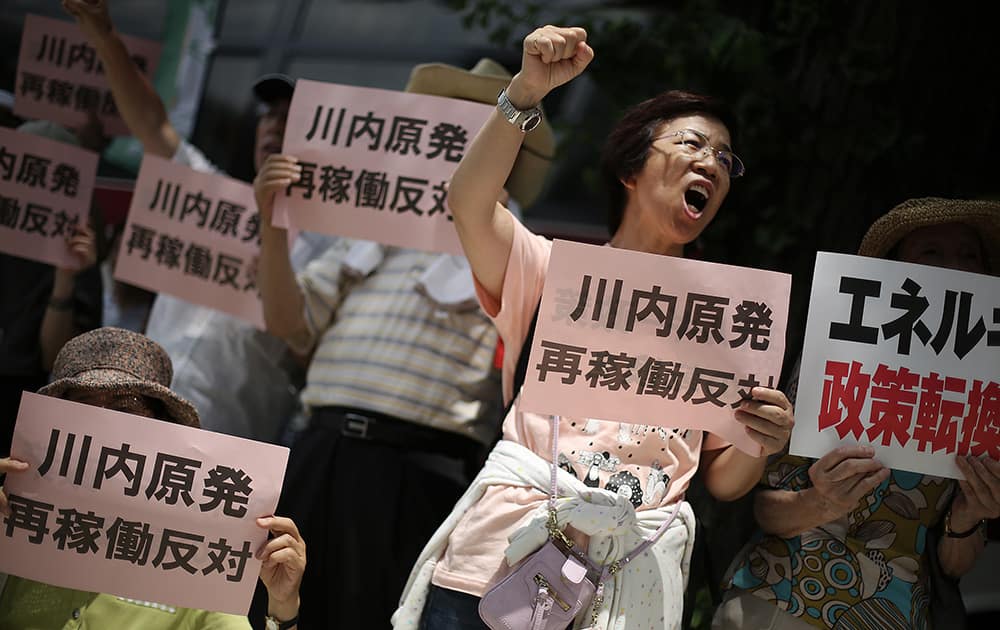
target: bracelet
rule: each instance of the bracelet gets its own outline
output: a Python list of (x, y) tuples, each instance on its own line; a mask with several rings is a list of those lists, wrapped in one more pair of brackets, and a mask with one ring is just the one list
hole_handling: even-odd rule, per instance
[(286, 630), (296, 626), (300, 617), (297, 615), (290, 619), (285, 621), (280, 621), (271, 615), (267, 615), (265, 619), (266, 623), (266, 630)]
[(951, 538), (967, 538), (983, 527), (986, 523), (985, 519), (978, 522), (971, 528), (967, 531), (957, 532), (953, 531), (951, 527), (951, 511), (949, 510), (945, 516), (945, 536)]
[(58, 311), (70, 311), (73, 307), (73, 297), (68, 297), (66, 298), (49, 298), (48, 307)]

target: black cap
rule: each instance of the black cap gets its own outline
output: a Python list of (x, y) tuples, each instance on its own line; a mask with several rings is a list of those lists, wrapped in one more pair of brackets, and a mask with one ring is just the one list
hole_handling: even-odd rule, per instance
[(258, 100), (264, 103), (271, 103), (284, 98), (291, 99), (294, 90), (295, 80), (285, 74), (275, 73), (270, 73), (258, 77), (253, 86), (253, 91)]

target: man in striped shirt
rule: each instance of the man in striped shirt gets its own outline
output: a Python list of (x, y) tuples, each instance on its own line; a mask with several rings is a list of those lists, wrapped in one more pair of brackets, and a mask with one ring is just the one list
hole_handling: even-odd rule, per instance
[[(477, 305), (471, 273), (464, 258), (341, 239), (296, 276), (290, 264), (285, 231), (269, 224), (275, 194), (299, 178), (301, 171), (294, 156), (271, 155), (254, 182), (262, 228), (262, 249), (258, 275), (268, 331), (286, 340), (293, 350), (311, 358), (301, 401), (310, 413), (310, 425), (292, 449), (279, 511), (295, 519), (309, 544), (310, 563), (303, 581), (300, 618), (304, 627), (386, 629), (415, 558), (467, 486), (486, 449), (498, 436), (501, 418), (500, 378), (495, 359), (498, 334)], [(407, 90), (493, 103), (510, 76), (501, 67), (485, 59), (470, 72), (436, 63), (415, 67)], [(527, 206), (537, 195), (555, 144), (550, 127), (540, 127), (529, 136), (527, 161), (537, 161), (507, 183), (512, 199)]]

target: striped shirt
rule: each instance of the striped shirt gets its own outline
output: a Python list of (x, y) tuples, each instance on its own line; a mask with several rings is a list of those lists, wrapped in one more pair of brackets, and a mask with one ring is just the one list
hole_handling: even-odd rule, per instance
[(344, 406), (372, 410), (439, 429), (461, 434), (487, 444), (498, 434), (501, 407), (499, 371), (492, 365), (498, 337), (492, 324), (476, 305), (456, 310), (441, 308), (416, 289), (419, 277), (441, 255), (386, 246), (381, 264), (365, 277), (356, 277), (342, 263), (352, 241), (343, 239), (303, 270), (298, 279), (305, 300), (305, 315), (315, 348), (301, 399), (307, 407)]

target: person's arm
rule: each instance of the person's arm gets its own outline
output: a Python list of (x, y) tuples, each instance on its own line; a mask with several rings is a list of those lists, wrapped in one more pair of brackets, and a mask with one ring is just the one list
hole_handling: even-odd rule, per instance
[(109, 14), (107, 0), (62, 0), (62, 7), (75, 18), (102, 62), (118, 110), (130, 131), (142, 144), (145, 152), (169, 159), (174, 156), (180, 143), (180, 137), (168, 118), (165, 106), (149, 81), (132, 60), (123, 42), (115, 30)]
[(767, 462), (767, 456), (756, 457), (749, 455), (730, 445), (722, 449), (702, 451), (700, 465), (705, 485), (714, 498), (720, 501), (735, 501), (751, 490), (759, 481)]
[[(10, 458), (0, 458), (0, 482), (9, 473), (23, 472), (28, 469), (29, 464), (25, 462)], [(0, 487), (0, 514), (6, 516), (10, 516), (10, 511), (7, 499), (1, 484)]]
[(254, 190), (260, 218), (261, 250), (257, 265), (257, 283), (260, 290), (266, 328), (268, 332), (287, 341), (294, 349), (307, 347), (311, 334), (304, 313), (304, 299), (291, 263), (286, 230), (271, 225), (275, 196), (301, 177), (301, 169), (296, 158), (288, 155), (273, 154), (268, 157), (254, 180)]
[(39, 332), (39, 343), (44, 371), (50, 371), (58, 353), (66, 342), (81, 332), (76, 326), (74, 308), (74, 292), (77, 272), (96, 264), (96, 240), (94, 230), (88, 226), (79, 227), (66, 240), (68, 250), (80, 263), (80, 269), (55, 268), (53, 287), (42, 321)]
[(747, 434), (762, 447), (758, 456), (750, 455), (731, 446), (718, 450), (702, 451), (700, 467), (706, 487), (715, 498), (724, 501), (730, 501), (740, 498), (752, 489), (759, 481), (766, 465), (768, 456), (783, 451), (788, 442), (794, 422), (792, 406), (783, 393), (777, 390), (761, 387), (756, 387), (751, 390), (754, 399), (743, 401), (735, 413), (736, 420), (744, 424)]
[(268, 591), (268, 615), (279, 621), (288, 621), (299, 616), (299, 590), (306, 563), (306, 546), (294, 522), (288, 518), (273, 516), (256, 519), (258, 526), (269, 530), (273, 536), (257, 554), (258, 559), (262, 560), (260, 578)]
[(765, 533), (785, 538), (793, 537), (811, 529), (841, 518), (857, 506), (859, 500), (888, 478), (890, 470), (874, 459), (874, 450), (870, 446), (840, 446), (815, 462), (809, 469), (808, 474), (813, 486), (799, 490), (787, 490), (771, 489), (761, 490), (755, 494), (754, 509), (756, 520)]
[(1000, 517), (1000, 462), (972, 457), (957, 457), (956, 462), (965, 479), (958, 481), (960, 490), (950, 509), (949, 524), (952, 532), (973, 532), (967, 536), (959, 538), (942, 535), (938, 545), (938, 553), (943, 572), (957, 578), (971, 570), (986, 544), (979, 527), (981, 520)]
[[(502, 292), (504, 274), (513, 238), (513, 218), (497, 201), (511, 171), (525, 134), (512, 125), (494, 110), (467, 150), (453, 176), (448, 191), (448, 202), (463, 249), (477, 280), (492, 297), (499, 300)], [(581, 28), (564, 28), (548, 26), (532, 31), (523, 42), (522, 66), (507, 88), (507, 96), (516, 108), (526, 110), (538, 104), (553, 89), (579, 76), (593, 58), (594, 52), (586, 43), (586, 32)]]

